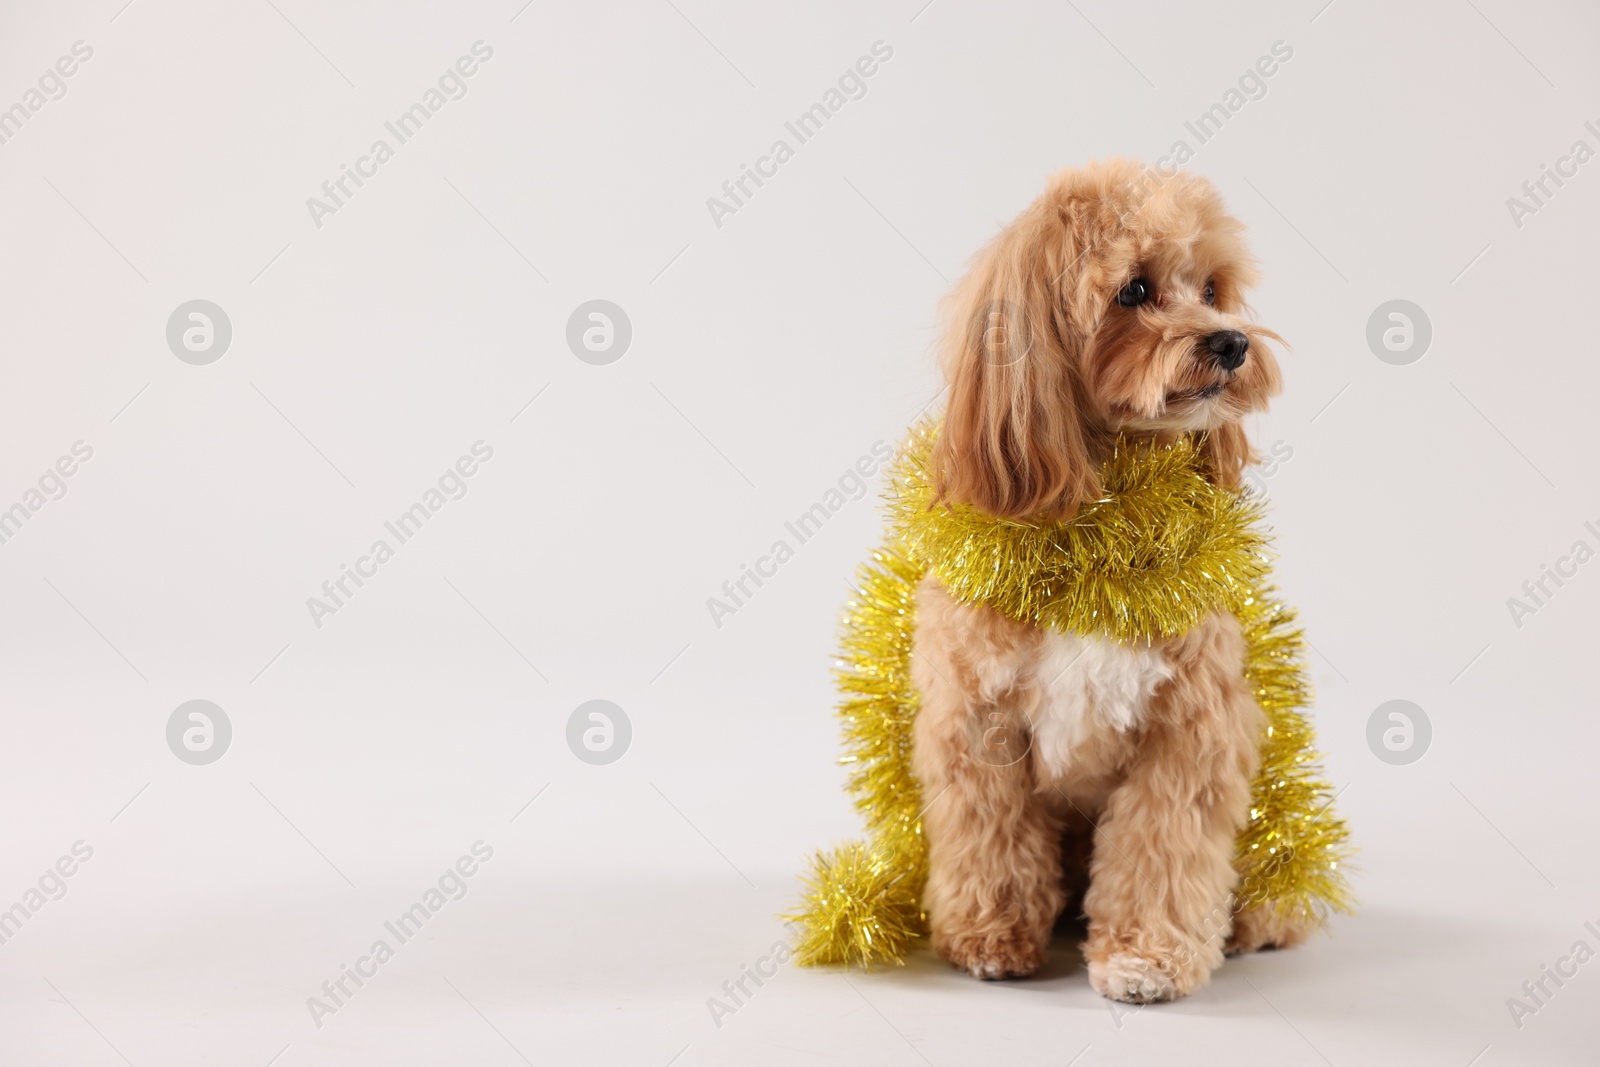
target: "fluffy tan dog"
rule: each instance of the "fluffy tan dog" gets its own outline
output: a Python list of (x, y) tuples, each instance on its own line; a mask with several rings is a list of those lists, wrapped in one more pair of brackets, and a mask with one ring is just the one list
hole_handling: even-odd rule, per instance
[[(1110, 998), (1141, 1002), (1181, 997), (1206, 983), (1226, 952), (1295, 944), (1307, 929), (1235, 904), (1234, 840), (1247, 817), (1264, 716), (1242, 678), (1244, 644), (1234, 616), (1217, 613), (1184, 635), (1145, 646), (1050, 632), (953, 599), (931, 574), (919, 589), (913, 677), (923, 697), (914, 732), (915, 768), (930, 803), (923, 818), (931, 855), (926, 898), (934, 947), (947, 961), (983, 979), (1028, 975), (1041, 967), (1056, 918), (1078, 893), (1089, 925), (1084, 951), (1092, 988)], [(1208, 181), (1183, 174), (1162, 179), (1132, 163), (1115, 161), (1064, 172), (986, 249), (949, 299), (942, 364), (951, 392), (932, 467), (941, 498), (1005, 518), (1066, 517), (1098, 493), (1097, 474), (1116, 435), (1162, 439), (1203, 432), (1216, 480), (1234, 485), (1254, 455), (1239, 422), (1281, 389), (1280, 370), (1265, 341), (1282, 339), (1244, 318), (1244, 291), (1256, 276), (1240, 232)]]

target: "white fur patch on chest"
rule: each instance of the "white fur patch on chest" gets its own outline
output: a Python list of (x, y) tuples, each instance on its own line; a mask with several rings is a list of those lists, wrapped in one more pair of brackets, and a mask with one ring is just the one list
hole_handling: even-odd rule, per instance
[(1134, 730), (1143, 722), (1151, 699), (1159, 686), (1175, 673), (1159, 649), (1130, 645), (1102, 638), (1050, 632), (1045, 635), (1034, 677), (1041, 697), (1032, 715), (1033, 750), (1053, 776), (1064, 777), (1072, 766), (1074, 749), (1093, 735)]

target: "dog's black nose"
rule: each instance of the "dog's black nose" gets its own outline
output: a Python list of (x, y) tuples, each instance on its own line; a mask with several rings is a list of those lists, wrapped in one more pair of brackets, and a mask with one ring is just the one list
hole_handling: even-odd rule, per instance
[(1207, 345), (1217, 364), (1226, 370), (1234, 371), (1244, 363), (1249, 345), (1248, 337), (1241, 332), (1232, 330), (1214, 332), (1207, 339)]

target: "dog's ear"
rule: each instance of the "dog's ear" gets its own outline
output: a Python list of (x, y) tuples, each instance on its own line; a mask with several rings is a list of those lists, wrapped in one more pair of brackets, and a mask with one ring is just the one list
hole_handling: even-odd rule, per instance
[(1203, 448), (1217, 484), (1232, 488), (1240, 484), (1244, 468), (1257, 461), (1258, 456), (1248, 439), (1242, 426), (1237, 423), (1226, 423), (1206, 432)]
[(1075, 359), (1077, 343), (1063, 306), (1064, 276), (1077, 262), (1078, 252), (1067, 224), (1048, 204), (1036, 204), (981, 253), (974, 267), (946, 301), (941, 362), (950, 390), (943, 426), (932, 455), (932, 477), (939, 502), (967, 504), (1000, 518), (1070, 517), (1083, 501), (1099, 494), (1098, 472), (1091, 459)]

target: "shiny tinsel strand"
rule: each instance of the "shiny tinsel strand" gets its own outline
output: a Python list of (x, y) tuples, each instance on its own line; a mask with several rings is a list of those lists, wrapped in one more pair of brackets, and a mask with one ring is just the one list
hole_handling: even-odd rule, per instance
[(1190, 440), (1166, 447), (1120, 445), (1102, 473), (1105, 493), (1068, 522), (1017, 523), (997, 520), (963, 507), (935, 506), (926, 467), (937, 425), (926, 422), (914, 429), (890, 480), (891, 539), (861, 571), (843, 619), (838, 678), (850, 790), (872, 837), (815, 857), (803, 899), (786, 917), (801, 925), (796, 957), (804, 963), (903, 963), (910, 946), (927, 933), (919, 903), (928, 872), (921, 822), (921, 794), (911, 764), (912, 725), (920, 700), (910, 678), (916, 585), (930, 569), (955, 596), (1049, 628), (1138, 642), (1182, 633), (1211, 611), (1225, 609), (1239, 617), (1247, 645), (1246, 677), (1268, 717), (1249, 821), (1236, 842), (1241, 900), (1322, 922), (1330, 910), (1350, 910), (1351, 896), (1342, 870), (1351, 851), (1345, 826), (1331, 811), (1332, 791), (1320, 775), (1310, 725), (1301, 710), (1310, 697), (1301, 662), (1303, 640), (1291, 612), (1273, 597), (1266, 541), (1256, 528), (1260, 505), (1247, 494), (1216, 487), (1207, 479), (1199, 446)]
[(803, 881), (806, 889), (798, 908), (782, 917), (800, 923), (801, 929), (795, 947), (796, 959), (803, 964), (840, 963), (869, 967), (876, 963), (903, 964), (912, 944), (924, 936), (926, 918), (920, 908), (921, 882), (899, 854), (855, 841), (836, 849), (830, 856), (819, 852), (814, 858), (812, 872)]
[(1144, 642), (1184, 632), (1215, 609), (1234, 610), (1269, 571), (1263, 535), (1256, 529), (1260, 506), (1249, 494), (1220, 490), (1208, 480), (1197, 442), (1187, 438), (1167, 447), (1120, 443), (1102, 471), (1103, 493), (1067, 521), (999, 521), (966, 505), (937, 506), (928, 464), (937, 424), (916, 426), (894, 472), (889, 495), (891, 525), (912, 559), (924, 561), (958, 600), (985, 604), (1015, 619), (1034, 622), (1054, 631), (1103, 636), (1125, 642)]
[(1272, 597), (1273, 589), (1263, 586), (1237, 610), (1247, 647), (1245, 675), (1268, 719), (1261, 747), (1261, 765), (1253, 782), (1250, 818), (1237, 839), (1235, 864), (1241, 875), (1240, 898), (1322, 924), (1330, 911), (1352, 911), (1353, 899), (1343, 871), (1352, 852), (1345, 823), (1332, 812), (1333, 791), (1321, 775), (1312, 728), (1302, 709), (1311, 697), (1301, 662), (1304, 640), (1291, 611)]

